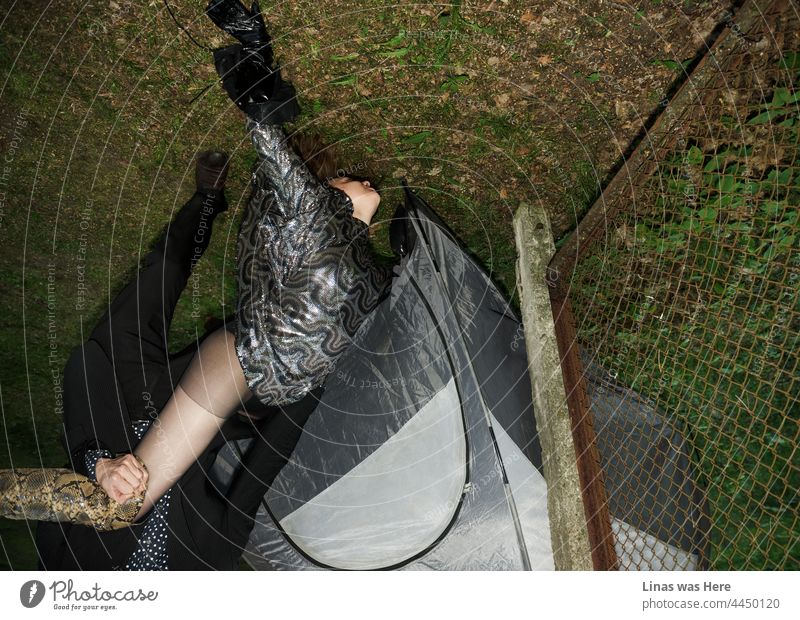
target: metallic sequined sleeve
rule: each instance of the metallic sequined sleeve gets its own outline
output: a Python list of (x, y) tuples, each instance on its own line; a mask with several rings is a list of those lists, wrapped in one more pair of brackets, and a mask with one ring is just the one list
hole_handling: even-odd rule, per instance
[(374, 264), (367, 237), (368, 226), (353, 216), (352, 200), (342, 191), (326, 185), (314, 176), (287, 143), (285, 133), (280, 126), (258, 124), (251, 120), (247, 126), (260, 159), (253, 181), (252, 194), (242, 222), (237, 248), (238, 296), (236, 333), (237, 353), (250, 389), (263, 402), (269, 405), (294, 402), (322, 383), (366, 316), (375, 306), (390, 284), (389, 271)]
[(293, 217), (303, 212), (316, 211), (323, 207), (323, 201), (330, 192), (329, 188), (313, 174), (289, 145), (287, 136), (280, 125), (260, 124), (248, 118), (246, 129), (251, 134), (253, 144), (259, 156), (259, 162), (256, 174), (260, 186), (273, 192), (277, 203), (272, 207), (284, 217)]

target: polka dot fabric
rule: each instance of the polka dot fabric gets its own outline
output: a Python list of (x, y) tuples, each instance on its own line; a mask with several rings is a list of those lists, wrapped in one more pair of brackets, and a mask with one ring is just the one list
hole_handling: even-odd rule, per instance
[[(138, 548), (131, 554), (125, 567), (128, 571), (149, 571), (168, 570), (168, 531), (167, 517), (171, 492), (171, 488), (155, 504), (146, 522), (141, 535)], [(133, 424), (134, 431), (138, 439), (142, 438), (149, 427), (151, 421), (140, 421)]]

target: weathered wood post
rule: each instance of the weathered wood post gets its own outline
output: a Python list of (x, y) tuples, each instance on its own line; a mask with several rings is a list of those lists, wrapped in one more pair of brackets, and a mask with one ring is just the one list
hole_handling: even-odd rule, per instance
[(586, 510), (583, 499), (581, 479), (573, 434), (573, 425), (568, 405), (547, 278), (548, 264), (556, 251), (548, 218), (543, 208), (524, 203), (518, 209), (514, 218), (514, 229), (518, 254), (517, 271), (521, 310), (527, 347), (536, 421), (542, 450), (548, 494), (548, 507), (555, 566), (557, 570), (591, 570), (599, 567), (593, 561)]

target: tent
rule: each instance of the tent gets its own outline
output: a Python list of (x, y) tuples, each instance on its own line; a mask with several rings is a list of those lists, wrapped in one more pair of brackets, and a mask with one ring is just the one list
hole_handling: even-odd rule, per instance
[[(402, 257), (389, 297), (364, 321), (352, 344), (329, 375), (321, 401), (309, 419), (292, 456), (264, 498), (244, 556), (253, 568), (263, 570), (365, 569), (462, 570), (554, 569), (541, 450), (537, 437), (522, 324), (485, 272), (472, 260), (438, 216), (403, 180), (406, 202), (397, 212), (391, 226), (392, 246)], [(222, 485), (237, 465), (244, 444), (228, 445), (219, 456), (216, 469)]]

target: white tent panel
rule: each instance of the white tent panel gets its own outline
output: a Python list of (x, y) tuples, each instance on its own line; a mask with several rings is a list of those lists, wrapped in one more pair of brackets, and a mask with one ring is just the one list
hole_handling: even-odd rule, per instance
[(495, 417), (491, 415), (495, 435), (515, 504), (532, 570), (554, 570), (554, 563), (547, 505), (547, 489), (545, 479), (509, 436)]
[(466, 447), (459, 395), (453, 378), (393, 436), (348, 473), (280, 522), (284, 531), (303, 552), (319, 563), (342, 569), (369, 569), (390, 566), (409, 559), (435, 542), (451, 521), (459, 503), (466, 479)]
[(686, 552), (663, 541), (627, 523), (612, 517), (611, 524), (615, 539), (615, 550), (619, 560), (620, 570), (636, 570), (638, 566), (642, 570), (695, 570), (697, 565), (697, 556)]

